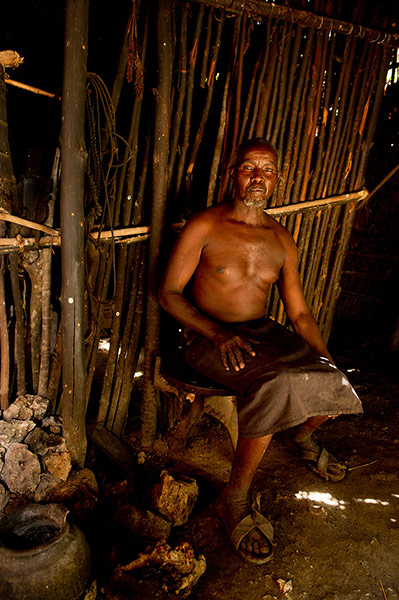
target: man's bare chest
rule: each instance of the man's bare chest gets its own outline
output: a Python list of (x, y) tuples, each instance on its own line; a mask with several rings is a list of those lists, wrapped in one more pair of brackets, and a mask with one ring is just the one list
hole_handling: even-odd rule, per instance
[(201, 262), (203, 267), (223, 278), (230, 278), (255, 279), (265, 283), (271, 283), (278, 278), (280, 270), (284, 263), (285, 257), (284, 248), (273, 230), (262, 228), (249, 230), (245, 228), (231, 227), (217, 235), (210, 238), (204, 248)]

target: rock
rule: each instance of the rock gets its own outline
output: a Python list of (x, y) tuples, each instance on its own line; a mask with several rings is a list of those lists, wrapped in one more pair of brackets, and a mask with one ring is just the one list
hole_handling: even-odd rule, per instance
[(49, 449), (43, 456), (42, 459), (43, 465), (45, 470), (50, 473), (57, 478), (63, 481), (67, 480), (72, 467), (71, 459), (69, 454), (67, 451), (63, 451), (59, 452), (53, 449)]
[(285, 580), (281, 578), (277, 578), (276, 582), (280, 590), (283, 594), (287, 594), (293, 590), (293, 587), (292, 580)]
[(166, 471), (162, 471), (159, 483), (154, 487), (152, 495), (154, 508), (162, 515), (172, 522), (175, 525), (180, 525), (186, 523), (198, 497), (198, 487), (195, 480), (184, 476), (179, 476), (179, 480)]
[(65, 441), (63, 437), (57, 434), (49, 434), (44, 431), (41, 428), (37, 427), (32, 431), (25, 437), (24, 442), (28, 445), (30, 450), (36, 454), (43, 455), (49, 450), (49, 448), (55, 449), (56, 448), (59, 452), (66, 451), (66, 445)]
[(79, 487), (84, 486), (95, 493), (98, 497), (99, 493), (98, 483), (95, 476), (92, 470), (88, 468), (84, 468), (79, 470), (73, 470), (70, 475), (68, 479), (68, 483), (78, 488)]
[(59, 487), (63, 482), (50, 473), (41, 473), (40, 480), (34, 494), (34, 498), (35, 502), (41, 502), (48, 501), (50, 497), (52, 492)]
[(7, 422), (13, 419), (22, 420), (32, 420), (30, 419), (42, 420), (47, 412), (49, 404), (49, 400), (40, 396), (27, 395), (18, 397), (3, 413), (3, 417)]
[(86, 591), (83, 600), (96, 600), (98, 596), (98, 591), (97, 580), (94, 580)]
[(36, 455), (30, 452), (26, 444), (16, 443), (11, 443), (7, 451), (5, 457), (5, 463), (1, 475), (3, 481), (11, 492), (23, 495), (33, 493), (40, 481), (41, 468), (40, 463)]
[(26, 396), (28, 402), (28, 406), (33, 410), (34, 414), (34, 418), (38, 420), (43, 420), (48, 410), (50, 402), (48, 399), (40, 396)]
[(30, 420), (22, 421), (14, 419), (7, 421), (0, 421), (0, 445), (6, 448), (12, 443), (17, 442), (22, 442), (28, 433), (36, 427), (35, 423)]
[(115, 520), (119, 528), (126, 533), (127, 532), (139, 540), (144, 540), (153, 541), (164, 540), (169, 536), (171, 528), (171, 523), (159, 516), (147, 510), (141, 510), (131, 505), (125, 504), (118, 509), (115, 515)]
[(61, 417), (57, 416), (50, 416), (45, 418), (44, 418), (42, 422), (42, 426), (43, 428), (47, 428), (51, 433), (57, 434), (61, 434), (62, 432), (62, 421)]
[(34, 414), (34, 412), (31, 408), (27, 406), (24, 398), (21, 397), (16, 400), (4, 411), (3, 415), (4, 421), (11, 421), (15, 419), (20, 420), (31, 420)]
[(5, 507), (8, 503), (10, 498), (10, 494), (2, 484), (0, 484), (0, 517)]
[(197, 583), (199, 578), (206, 571), (206, 559), (201, 555), (196, 560), (193, 547), (187, 542), (183, 542), (174, 548), (170, 547), (166, 542), (158, 542), (152, 550), (147, 549), (145, 553), (140, 554), (137, 559), (126, 565), (118, 567), (114, 572), (116, 582), (126, 573), (135, 573), (136, 570), (144, 570), (144, 573), (152, 575), (163, 582), (163, 589), (166, 591), (173, 591), (175, 595), (187, 596), (191, 593), (193, 586)]
[(94, 474), (88, 467), (80, 470), (73, 470), (67, 481), (60, 482), (61, 484), (56, 491), (56, 499), (53, 493), (52, 501), (64, 502), (70, 500), (78, 491), (82, 494), (90, 495), (90, 498), (94, 494), (97, 498), (99, 495), (99, 491), (97, 482)]

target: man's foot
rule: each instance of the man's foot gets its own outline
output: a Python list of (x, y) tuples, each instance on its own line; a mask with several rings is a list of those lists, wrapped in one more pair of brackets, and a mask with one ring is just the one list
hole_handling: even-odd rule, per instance
[(316, 473), (321, 477), (327, 480), (336, 481), (341, 481), (345, 476), (347, 472), (347, 467), (339, 463), (336, 458), (316, 443), (312, 437), (305, 439), (301, 439), (301, 437), (294, 437), (287, 432), (284, 439), (287, 446), (293, 454), (299, 458)]
[(249, 507), (247, 498), (233, 497), (229, 497), (222, 493), (216, 505), (216, 512), (223, 522), (227, 532), (238, 554), (247, 561), (256, 564), (262, 564), (270, 560), (273, 554), (273, 528), (269, 521), (258, 511), (259, 507), (255, 504)]

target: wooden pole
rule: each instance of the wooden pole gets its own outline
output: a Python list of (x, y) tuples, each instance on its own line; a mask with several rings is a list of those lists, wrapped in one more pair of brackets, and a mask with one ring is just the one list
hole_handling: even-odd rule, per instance
[[(5, 212), (10, 212), (16, 190), (16, 184), (12, 164), (8, 136), (8, 127), (6, 97), (6, 90), (4, 80), (4, 68), (0, 61), (0, 208)], [(4, 411), (8, 406), (9, 392), (10, 358), (9, 349), (9, 338), (6, 305), (5, 280), (5, 259), (1, 255), (0, 260), (0, 373), (0, 408)], [(0, 220), (0, 238), (3, 238), (5, 234), (5, 223)]]
[(9, 403), (9, 383), (10, 367), (9, 342), (6, 308), (5, 287), (5, 260), (2, 255), (0, 258), (0, 355), (1, 359), (0, 372), (0, 406), (1, 410), (7, 410)]
[(142, 422), (142, 448), (152, 448), (156, 434), (156, 419), (158, 399), (157, 392), (153, 385), (153, 379), (155, 364), (155, 359), (158, 352), (160, 311), (157, 299), (161, 237), (165, 216), (165, 198), (167, 187), (169, 140), (172, 48), (171, 37), (171, 13), (172, 7), (169, 0), (159, 0), (157, 24), (158, 62), (158, 84), (156, 96), (155, 135), (153, 158), (153, 169), (154, 173), (152, 206), (151, 229), (152, 234), (150, 238), (149, 253), (147, 296), (146, 328), (143, 401), (141, 414)]
[(60, 218), (63, 241), (61, 251), (62, 279), (61, 306), (63, 387), (61, 404), (63, 421), (63, 431), (73, 463), (83, 468), (87, 444), (85, 426), (85, 403), (84, 324), (84, 172), (86, 157), (84, 146), (84, 126), (89, 3), (88, 0), (67, 0), (66, 8), (63, 91), (62, 95), (61, 168), (62, 175), (61, 182)]

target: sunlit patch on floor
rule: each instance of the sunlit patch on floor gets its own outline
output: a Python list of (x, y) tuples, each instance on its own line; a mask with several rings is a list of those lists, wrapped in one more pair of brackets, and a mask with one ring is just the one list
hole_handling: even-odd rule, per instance
[(312, 507), (319, 507), (317, 506), (323, 504), (325, 505), (338, 507), (342, 510), (345, 510), (345, 505), (347, 504), (345, 501), (337, 499), (329, 493), (317, 492), (312, 492), (301, 491), (295, 494), (295, 496), (298, 500), (309, 500), (316, 503)]
[(372, 504), (377, 505), (388, 506), (389, 504), (389, 502), (388, 501), (384, 501), (372, 498), (363, 498), (365, 499), (359, 498), (354, 498), (355, 502), (361, 502), (367, 504)]

